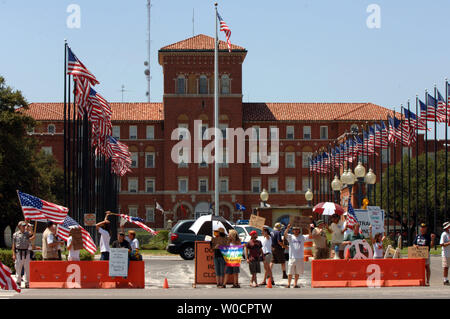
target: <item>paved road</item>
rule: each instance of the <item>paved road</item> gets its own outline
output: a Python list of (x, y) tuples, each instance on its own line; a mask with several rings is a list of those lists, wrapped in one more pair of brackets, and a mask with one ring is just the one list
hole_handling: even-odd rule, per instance
[[(218, 289), (212, 285), (202, 285), (192, 288), (194, 280), (194, 261), (183, 261), (179, 256), (146, 257), (146, 289), (23, 289), (21, 293), (0, 291), (0, 299), (11, 298), (110, 298), (160, 298), (164, 299), (173, 298), (185, 299), (190, 298), (194, 299), (223, 298), (249, 299), (249, 297), (261, 299), (272, 298), (343, 298), (450, 298), (450, 287), (442, 285), (441, 257), (432, 257), (431, 261), (432, 273), (430, 287), (407, 287), (373, 288), (310, 288), (310, 263), (305, 263), (305, 275), (300, 279), (301, 289), (290, 289), (284, 288), (288, 280), (281, 279), (281, 267), (277, 264), (274, 269), (274, 275), (276, 284), (272, 290), (264, 287), (254, 288), (249, 286), (250, 275), (246, 264), (242, 264), (240, 278), (241, 289)], [(170, 289), (162, 289), (164, 278), (168, 279)]]

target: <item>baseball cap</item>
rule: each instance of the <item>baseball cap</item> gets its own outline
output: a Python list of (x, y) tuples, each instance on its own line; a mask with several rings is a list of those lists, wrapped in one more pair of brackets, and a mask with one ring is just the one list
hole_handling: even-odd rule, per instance
[(125, 236), (125, 233), (123, 232), (119, 232), (119, 235), (124, 236)]
[(424, 228), (422, 227), (427, 227), (427, 224), (426, 223), (422, 223), (421, 222), (420, 227)]
[(250, 236), (257, 235), (257, 232), (254, 230), (250, 232)]
[(443, 229), (446, 229), (450, 227), (450, 222), (445, 222), (443, 225)]
[(19, 226), (27, 226), (27, 223), (24, 221), (20, 221), (18, 225)]

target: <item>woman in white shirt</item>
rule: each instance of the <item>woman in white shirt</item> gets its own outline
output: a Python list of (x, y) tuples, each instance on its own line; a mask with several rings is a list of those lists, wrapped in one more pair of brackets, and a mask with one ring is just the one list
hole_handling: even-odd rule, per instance
[(99, 232), (101, 234), (100, 241), (100, 248), (101, 256), (100, 260), (109, 260), (110, 246), (109, 247), (110, 239), (109, 227), (110, 221), (109, 223), (108, 216), (109, 216), (111, 212), (107, 210), (106, 215), (104, 221), (100, 222), (96, 224), (96, 228)]
[[(75, 250), (73, 246), (73, 242), (72, 231), (71, 231), (67, 241), (67, 250), (69, 251), (68, 258), (69, 261), (79, 261), (80, 259), (80, 250)], [(76, 226), (70, 226), (69, 228), (72, 230), (74, 228), (79, 228)]]
[(270, 236), (270, 232), (268, 228), (265, 227), (262, 232), (263, 238), (261, 242), (262, 242), (263, 257), (263, 263), (265, 271), (263, 282), (260, 283), (260, 285), (266, 285), (266, 279), (270, 279), (273, 286), (275, 284), (273, 279), (271, 270), (270, 265), (272, 257), (272, 237)]
[(372, 241), (373, 247), (373, 258), (375, 259), (379, 259), (384, 258), (383, 242), (385, 238), (384, 233), (379, 233), (375, 234), (375, 236), (372, 235), (372, 225), (369, 226), (370, 233), (370, 237)]

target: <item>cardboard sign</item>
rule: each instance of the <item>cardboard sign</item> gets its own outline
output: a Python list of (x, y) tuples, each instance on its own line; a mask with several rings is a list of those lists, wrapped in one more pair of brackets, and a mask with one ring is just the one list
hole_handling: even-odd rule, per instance
[(87, 226), (95, 226), (96, 224), (96, 215), (94, 214), (84, 214), (84, 225)]
[(428, 258), (429, 250), (428, 251), (428, 246), (421, 246), (417, 247), (411, 246), (412, 247), (408, 247), (408, 258)]
[(72, 237), (72, 241), (73, 249), (75, 250), (79, 250), (83, 249), (83, 244), (82, 233), (80, 228), (72, 228), (70, 231), (70, 233)]
[(264, 227), (266, 218), (251, 214), (253, 215), (250, 216), (249, 225), (262, 230)]
[[(216, 284), (216, 279), (214, 265), (214, 252), (212, 248), (211, 250), (210, 242), (202, 241), (195, 241), (195, 284)], [(228, 284), (233, 284), (233, 276), (229, 276)]]
[(127, 277), (128, 275), (128, 249), (124, 248), (111, 248), (110, 250), (109, 265), (109, 276), (112, 277)]
[(290, 218), (290, 223), (292, 227), (300, 227), (300, 230), (301, 228), (303, 234), (307, 234), (309, 232), (311, 221), (311, 217), (309, 216), (294, 216)]
[(368, 206), (367, 209), (369, 217), (370, 224), (372, 225), (372, 234), (374, 235), (378, 233), (383, 233), (385, 232), (384, 225), (384, 210), (381, 210), (380, 207), (376, 206)]
[(369, 238), (370, 236), (369, 226), (371, 225), (370, 218), (368, 212), (368, 210), (356, 209), (354, 211), (357, 219), (360, 225), (360, 228), (362, 232), (362, 234), (365, 238)]

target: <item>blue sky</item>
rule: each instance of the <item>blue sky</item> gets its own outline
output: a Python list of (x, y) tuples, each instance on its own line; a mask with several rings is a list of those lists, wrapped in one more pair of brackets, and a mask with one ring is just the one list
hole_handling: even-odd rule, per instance
[[(446, 0), (423, 1), (387, 0), (313, 0), (253, 1), (219, 0), (219, 11), (232, 30), (231, 41), (246, 48), (248, 54), (243, 66), (243, 84), (244, 102), (372, 102), (399, 111), (401, 103), (406, 104), (408, 98), (414, 100), (416, 94), (423, 98), (425, 88), (432, 90), (435, 83), (444, 95), (444, 77), (450, 76), (449, 43), (448, 39), (450, 2)], [(0, 74), (6, 77), (8, 84), (23, 91), (29, 102), (48, 102), (63, 101), (63, 42), (66, 37), (70, 46), (101, 83), (95, 89), (111, 102), (121, 101), (120, 85), (125, 85), (124, 101), (145, 101), (146, 82), (143, 63), (146, 58), (146, 0), (121, 1), (53, 0), (0, 0), (0, 28), (2, 35), (0, 54)], [(195, 34), (214, 35), (214, 1), (202, 0), (152, 0), (151, 42), (151, 101), (162, 101), (162, 69), (157, 60), (157, 50), (164, 46), (192, 36), (192, 11), (195, 10)], [(369, 15), (366, 10), (370, 4), (378, 4), (381, 10), (381, 29), (369, 29), (365, 23)], [(70, 4), (78, 4), (81, 9), (81, 28), (69, 29), (65, 23), (70, 13), (65, 11)]]

